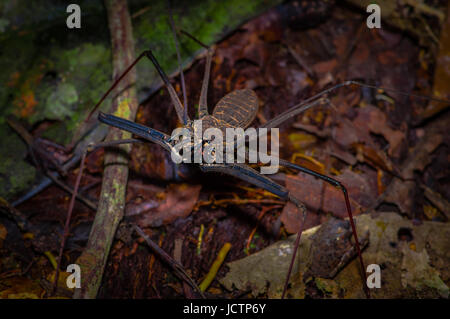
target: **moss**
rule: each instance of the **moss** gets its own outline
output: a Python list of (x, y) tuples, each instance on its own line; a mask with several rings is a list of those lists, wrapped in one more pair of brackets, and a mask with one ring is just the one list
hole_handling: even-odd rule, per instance
[[(111, 51), (104, 6), (88, 0), (81, 0), (82, 14), (82, 29), (68, 31), (65, 27), (65, 6), (48, 0), (42, 0), (29, 6), (19, 6), (13, 3), (8, 8), (0, 6), (0, 44), (1, 50), (0, 69), (0, 125), (5, 124), (5, 118), (12, 113), (28, 122), (30, 126), (48, 119), (58, 121), (43, 135), (64, 144), (72, 140), (73, 134), (95, 104), (111, 84), (112, 73)], [(173, 8), (174, 20), (179, 28), (187, 31), (209, 46), (247, 20), (272, 6), (281, 2), (281, 0), (267, 0), (247, 1), (233, 0), (221, 2), (209, 0), (205, 1), (192, 1), (187, 7), (176, 2)], [(137, 54), (151, 48), (163, 68), (169, 75), (178, 68), (174, 44), (168, 20), (166, 0), (152, 2), (151, 8), (132, 20)], [(146, 98), (162, 82), (150, 61), (142, 61), (137, 66), (138, 75), (137, 90), (141, 99)], [(183, 64), (187, 65), (202, 47), (186, 37), (180, 37)], [(129, 4), (131, 15), (148, 6), (147, 1), (131, 0)], [(102, 106), (103, 111), (109, 109), (111, 104), (110, 99), (106, 99)], [(0, 145), (7, 144), (7, 135), (0, 134)], [(16, 185), (32, 178), (28, 177), (11, 181)], [(14, 159), (18, 162), (23, 160), (23, 153)], [(11, 149), (3, 148), (6, 154), (12, 154)], [(24, 161), (21, 165), (27, 165)]]
[(51, 93), (46, 102), (46, 106), (52, 106), (46, 108), (43, 116), (48, 119), (54, 119), (61, 120), (65, 118), (73, 115), (73, 111), (71, 108), (72, 105), (78, 101), (78, 96), (77, 92), (75, 88), (72, 84), (67, 84), (63, 83), (63, 84), (58, 85), (55, 91)]
[(19, 106), (15, 102), (21, 98), (27, 92), (34, 92), (35, 86), (31, 78), (36, 78), (34, 74), (35, 68), (29, 65), (32, 60), (32, 56), (36, 54), (37, 50), (32, 44), (35, 38), (34, 34), (27, 33), (22, 35), (16, 35), (3, 39), (0, 43), (1, 51), (0, 68), (3, 72), (0, 72), (0, 102), (2, 107), (0, 109), (0, 123), (5, 123), (5, 115), (18, 110)]
[(130, 105), (130, 100), (129, 98), (125, 98), (120, 101), (116, 114), (116, 116), (128, 119), (130, 118), (130, 110), (129, 103)]
[[(60, 97), (68, 94), (72, 96), (72, 101), (77, 102), (76, 106), (71, 107), (71, 117), (67, 119), (67, 127), (69, 131), (74, 130), (84, 118), (87, 111), (91, 109), (107, 89), (110, 84), (111, 74), (110, 58), (111, 56), (109, 48), (102, 44), (85, 43), (71, 50), (65, 50), (62, 52), (55, 50), (52, 54), (55, 58), (56, 63), (55, 68), (62, 71), (63, 85), (71, 85), (71, 90), (57, 90), (61, 93)], [(102, 109), (106, 109), (110, 107), (110, 101), (108, 100), (102, 105)], [(52, 101), (47, 99), (46, 109), (53, 108)], [(75, 98), (76, 93), (77, 99)]]
[(331, 294), (333, 291), (333, 285), (334, 283), (332, 281), (320, 278), (315, 278), (315, 283), (318, 289), (322, 291), (325, 294)]
[(6, 19), (0, 18), (0, 33), (2, 33), (6, 31), (6, 27), (9, 25), (9, 21)]
[[(26, 104), (20, 115), (32, 124), (47, 118), (65, 120), (68, 132), (74, 131), (87, 113), (103, 94), (111, 83), (111, 58), (109, 42), (104, 31), (105, 26), (95, 28), (95, 20), (103, 22), (104, 13), (99, 11), (98, 7), (85, 4), (82, 11), (87, 16), (83, 23), (88, 31), (70, 32), (53, 24), (41, 25), (37, 33), (31, 28), (10, 32), (0, 38), (3, 53), (0, 65), (4, 71), (0, 75), (0, 102), (9, 109), (2, 114), (8, 114)], [(236, 0), (221, 2), (209, 1), (193, 1), (188, 7), (174, 6), (174, 19), (178, 27), (188, 31), (207, 44), (211, 44), (249, 18), (280, 1), (251, 1), (243, 2)], [(137, 52), (152, 48), (162, 67), (169, 74), (178, 68), (175, 49), (168, 20), (166, 1), (157, 1), (152, 4), (152, 8), (133, 20), (133, 25)], [(150, 61), (138, 63), (138, 91), (151, 92), (160, 81), (159, 77)], [(187, 64), (201, 47), (186, 37), (180, 37), (184, 65)], [(64, 22), (63, 16), (47, 1), (43, 1), (49, 12), (54, 12), (49, 17), (60, 23)], [(131, 1), (130, 6), (135, 12), (144, 6), (144, 1)], [(13, 86), (7, 85), (17, 73), (20, 77)], [(74, 103), (63, 101), (68, 97), (74, 97), (76, 93), (78, 100)], [(108, 98), (103, 105), (104, 110), (109, 108), (110, 102)], [(48, 79), (48, 73), (56, 74), (56, 79)], [(17, 15), (28, 14), (26, 10)], [(24, 98), (28, 103), (23, 102)]]
[(16, 161), (11, 158), (7, 158), (2, 161), (0, 168), (0, 178), (2, 181), (0, 184), (0, 196), (2, 197), (9, 198), (15, 194), (29, 187), (35, 178), (35, 168), (29, 165), (23, 161)]
[(16, 194), (23, 191), (29, 187), (34, 180), (36, 172), (35, 168), (24, 161), (27, 150), (26, 144), (22, 140), (7, 124), (0, 124), (0, 135), (2, 139), (2, 143), (0, 143), (0, 197), (3, 197), (9, 200)]
[[(189, 32), (205, 44), (210, 45), (217, 41), (248, 19), (281, 2), (277, 0), (265, 1), (245, 1), (235, 0), (220, 2), (212, 0), (191, 2), (188, 7), (173, 7), (174, 20), (178, 28)], [(169, 74), (177, 70), (177, 61), (175, 48), (166, 7), (165, 1), (157, 1), (152, 6), (152, 11), (140, 17), (133, 21), (134, 34), (136, 39), (136, 51), (141, 52), (148, 49), (152, 49), (162, 68)], [(161, 82), (153, 66), (149, 63), (140, 63), (138, 67), (138, 88), (145, 88), (149, 91)], [(187, 65), (195, 54), (203, 48), (198, 44), (184, 36), (179, 37), (183, 65)]]

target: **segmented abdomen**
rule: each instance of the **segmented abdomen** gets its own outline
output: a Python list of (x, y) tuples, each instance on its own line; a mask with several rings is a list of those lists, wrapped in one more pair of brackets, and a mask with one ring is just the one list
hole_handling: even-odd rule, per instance
[(222, 129), (222, 126), (246, 128), (251, 124), (256, 116), (258, 109), (258, 101), (256, 93), (253, 90), (247, 89), (236, 90), (224, 96), (217, 104), (213, 112), (212, 116), (218, 120), (217, 127)]

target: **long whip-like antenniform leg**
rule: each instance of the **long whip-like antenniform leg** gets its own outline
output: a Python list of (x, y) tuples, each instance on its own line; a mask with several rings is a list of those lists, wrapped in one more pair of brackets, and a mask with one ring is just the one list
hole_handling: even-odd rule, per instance
[(93, 114), (110, 93), (126, 75), (143, 57), (147, 57), (153, 64), (158, 72), (160, 76), (167, 88), (169, 92), (170, 97), (175, 108), (178, 118), (182, 124), (187, 124), (189, 118), (186, 114), (186, 119), (184, 119), (183, 112), (183, 106), (175, 90), (169, 80), (167, 76), (161, 67), (150, 49), (140, 54), (134, 61), (114, 82), (111, 86), (102, 97), (89, 114), (86, 120), (87, 122)]
[(293, 106), (286, 111), (267, 122), (259, 127), (272, 128), (277, 127), (284, 122), (289, 119), (312, 107), (320, 104), (324, 104), (326, 100), (324, 97), (327, 94), (339, 88), (352, 85), (385, 91), (406, 96), (410, 96), (424, 99), (431, 100), (443, 103), (450, 103), (450, 101), (437, 98), (414, 94), (410, 94), (402, 91), (374, 86), (351, 80), (335, 85), (313, 96), (298, 104)]
[(199, 112), (199, 118), (202, 118), (204, 116), (208, 115), (207, 98), (207, 94), (209, 81), (211, 66), (212, 61), (213, 51), (212, 49), (208, 49), (206, 60), (205, 70), (203, 79), (202, 84), (201, 93), (199, 103), (198, 114)]
[(201, 118), (208, 115), (207, 98), (207, 94), (209, 82), (212, 58), (214, 52), (212, 48), (206, 45), (187, 32), (183, 30), (179, 31), (197, 43), (201, 46), (207, 49), (207, 54), (205, 68), (200, 97), (198, 110), (199, 118)]
[[(170, 138), (167, 134), (145, 126), (116, 116), (100, 112), (98, 117), (99, 121), (106, 124), (132, 133), (142, 138), (160, 145), (167, 151), (171, 152), (172, 148), (171, 144), (168, 142)], [(132, 143), (140, 143), (144, 142), (143, 140), (133, 139), (129, 139), (125, 140), (108, 141), (94, 145), (89, 145), (83, 153), (79, 171), (77, 177), (76, 182), (70, 203), (64, 230), (63, 238), (59, 254), (58, 264), (55, 277), (54, 286), (54, 290), (56, 290), (58, 277), (65, 241), (68, 235), (70, 221), (74, 205), (74, 201), (79, 187), (84, 167), (84, 162), (88, 152), (90, 152), (102, 147), (109, 147), (121, 144)], [(183, 269), (181, 265), (175, 262), (175, 263), (170, 264), (177, 274), (199, 292), (203, 299), (204, 297), (203, 293), (199, 290), (197, 285), (187, 273)], [(137, 227), (137, 231), (144, 237), (149, 245), (154, 249), (158, 249), (159, 254), (164, 254), (165, 258), (165, 261), (171, 260), (165, 252), (155, 246), (152, 246), (152, 243), (141, 230)]]

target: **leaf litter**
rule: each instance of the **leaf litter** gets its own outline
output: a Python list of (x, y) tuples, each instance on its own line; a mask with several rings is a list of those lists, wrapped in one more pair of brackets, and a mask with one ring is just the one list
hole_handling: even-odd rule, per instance
[[(369, 235), (369, 243), (364, 252), (366, 263), (376, 262), (382, 265), (385, 289), (377, 291), (375, 297), (448, 297), (449, 274), (445, 267), (448, 263), (448, 239), (448, 218), (442, 207), (449, 199), (443, 189), (448, 188), (448, 169), (434, 159), (440, 147), (448, 157), (447, 113), (431, 122), (424, 101), (372, 90), (345, 88), (330, 94), (331, 107), (308, 110), (281, 128), (281, 157), (314, 166), (347, 185), (360, 236)], [(135, 145), (131, 154), (131, 173), (127, 194), (127, 218), (146, 229), (154, 241), (169, 254), (174, 250), (174, 243), (182, 238), (180, 262), (199, 283), (208, 272), (223, 245), (228, 242), (233, 246), (225, 260), (229, 267), (221, 267), (206, 293), (219, 297), (232, 298), (250, 290), (249, 296), (279, 297), (292, 250), (292, 238), (277, 242), (280, 237), (296, 232), (299, 225), (298, 214), (291, 203), (283, 205), (263, 201), (274, 197), (252, 188), (243, 189), (247, 184), (228, 177), (194, 176), (187, 182), (181, 183), (175, 180), (192, 175), (190, 171), (174, 167), (167, 155), (156, 145)], [(432, 74), (428, 65), (433, 65), (433, 59), (418, 61), (421, 51), (409, 38), (384, 29), (365, 32), (361, 25), (362, 15), (333, 4), (333, 11), (323, 9), (317, 16), (292, 16), (292, 2), (273, 9), (247, 23), (217, 45), (208, 97), (209, 105), (213, 105), (224, 95), (234, 89), (253, 88), (261, 101), (255, 127), (333, 83), (349, 79), (356, 79), (410, 93), (417, 84), (423, 93), (430, 95)], [(292, 297), (363, 297), (356, 259), (342, 266), (330, 280), (325, 273), (334, 271), (324, 267), (314, 252), (337, 233), (320, 233), (321, 225), (340, 225), (337, 229), (348, 229), (348, 225), (339, 224), (346, 215), (342, 192), (312, 177), (283, 170), (273, 178), (283, 184), (306, 204), (309, 214), (297, 261), (299, 265), (289, 292)], [(160, 298), (183, 296), (182, 283), (170, 273), (160, 261), (132, 238), (131, 242), (115, 240), (99, 297)], [(67, 196), (57, 188), (52, 187), (18, 207), (36, 225), (50, 221), (50, 233), (57, 234), (61, 229), (54, 225), (63, 221), (59, 213), (66, 210)], [(139, 122), (167, 133), (176, 127), (176, 116), (165, 90), (160, 90), (141, 106), (137, 117)], [(69, 242), (67, 260), (74, 260), (86, 241), (94, 213), (82, 204), (76, 203), (71, 233), (78, 235)], [(190, 117), (194, 117), (205, 61), (197, 60), (186, 74)], [(101, 176), (103, 153), (99, 152), (88, 160), (88, 176), (85, 180), (86, 196), (97, 199), (100, 187), (91, 182)], [(39, 261), (31, 268), (29, 276), (36, 279), (53, 271), (47, 259), (29, 252), (30, 258)], [(397, 235), (400, 228), (412, 229), (413, 243), (399, 241)], [(437, 209), (438, 222), (430, 222), (422, 207), (431, 206)], [(16, 250), (8, 237), (13, 233), (8, 227), (2, 251)], [(29, 285), (31, 297), (41, 297), (43, 292), (24, 280), (20, 285)], [(435, 73), (434, 86), (441, 91), (445, 76)], [(438, 63), (442, 66), (448, 53), (446, 45), (439, 52)], [(0, 275), (15, 268), (2, 259)], [(12, 297), (24, 292), (1, 288), (0, 292)], [(394, 204), (398, 213), (385, 213), (393, 208), (385, 203)], [(68, 184), (73, 185), (75, 173), (68, 175)], [(309, 28), (298, 27), (299, 22), (310, 22)], [(205, 228), (200, 247), (199, 238), (201, 226)], [(262, 209), (275, 204), (273, 208), (261, 215)], [(430, 121), (420, 127), (412, 126), (425, 120)], [(446, 172), (442, 176), (432, 173), (440, 169)], [(435, 193), (423, 192), (425, 186)], [(25, 268), (22, 261), (15, 265)], [(379, 189), (386, 191), (379, 197)]]

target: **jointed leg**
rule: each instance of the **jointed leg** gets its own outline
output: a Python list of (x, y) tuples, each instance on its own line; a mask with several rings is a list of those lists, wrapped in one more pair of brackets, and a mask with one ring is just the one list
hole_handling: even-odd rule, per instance
[(252, 168), (246, 165), (242, 164), (231, 164), (226, 163), (222, 164), (200, 164), (200, 169), (204, 172), (217, 172), (222, 173), (233, 176), (253, 184), (254, 185), (263, 188), (268, 191), (284, 199), (288, 199), (288, 190), (284, 187), (275, 182), (271, 179), (261, 174)]
[(138, 136), (155, 143), (160, 145), (166, 150), (170, 152), (172, 148), (169, 142), (170, 140), (170, 136), (157, 130), (113, 115), (107, 114), (101, 112), (98, 117), (99, 121), (106, 124), (132, 133)]
[[(276, 183), (269, 178), (259, 173), (255, 170), (245, 165), (239, 164), (205, 164), (200, 166), (201, 170), (207, 172), (220, 172), (226, 174), (231, 175), (253, 184), (281, 197), (290, 201), (296, 205), (302, 213), (302, 222), (300, 228), (297, 233), (297, 237), (294, 245), (294, 249), (283, 291), (282, 296), (283, 299), (287, 290), (290, 276), (292, 271), (306, 218), (306, 209), (303, 204), (284, 187)], [(361, 251), (355, 225), (352, 216), (350, 203), (347, 191), (344, 185), (338, 181), (329, 177), (292, 163), (280, 159), (279, 164), (283, 166), (301, 171), (321, 179), (342, 190), (343, 192), (355, 242), (364, 280), (363, 285), (365, 291), (368, 298), (370, 298), (370, 293), (366, 284), (366, 276), (364, 263), (362, 258)]]
[(204, 116), (208, 115), (207, 98), (207, 94), (209, 82), (211, 66), (213, 53), (213, 49), (203, 43), (185, 31), (181, 30), (181, 34), (182, 33), (203, 47), (207, 49), (207, 54), (205, 68), (204, 76), (203, 78), (201, 91), (198, 112), (200, 119)]
[(202, 83), (201, 93), (200, 97), (198, 113), (199, 113), (199, 118), (201, 118), (204, 116), (208, 115), (207, 98), (207, 94), (209, 81), (211, 66), (212, 59), (213, 53), (212, 49), (208, 49), (206, 61), (205, 71)]
[(304, 225), (306, 218), (306, 209), (304, 205), (284, 187), (278, 184), (269, 178), (265, 176), (248, 166), (241, 164), (204, 164), (200, 166), (202, 171), (207, 172), (218, 172), (233, 176), (253, 184), (266, 190), (284, 199), (291, 201), (301, 211), (303, 220), (297, 234), (297, 237), (294, 244), (293, 253), (283, 289), (282, 298), (283, 299), (287, 290), (292, 270), (294, 264)]
[(328, 183), (342, 190), (345, 200), (347, 211), (349, 217), (350, 223), (355, 241), (356, 246), (361, 268), (362, 275), (364, 280), (363, 285), (365, 291), (368, 298), (370, 298), (370, 291), (368, 290), (366, 282), (367, 282), (366, 271), (362, 256), (359, 242), (351, 210), (351, 207), (349, 198), (348, 193), (344, 185), (340, 182), (330, 177), (321, 174), (304, 167), (294, 164), (284, 160), (280, 159), (278, 163), (282, 166), (294, 169), (313, 176), (323, 180)]
[(450, 103), (449, 101), (433, 97), (429, 97), (415, 94), (411, 94), (401, 91), (379, 87), (362, 83), (357, 81), (350, 80), (333, 86), (317, 94), (294, 106), (288, 109), (288, 110), (262, 125), (259, 127), (271, 128), (276, 127), (294, 116), (299, 114), (304, 111), (314, 106), (321, 104), (325, 104), (327, 100), (325, 97), (325, 95), (337, 89), (345, 86), (356, 85), (361, 87), (365, 87), (389, 92), (399, 94), (406, 96), (411, 96), (429, 100), (432, 100), (443, 103)]

